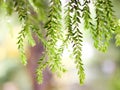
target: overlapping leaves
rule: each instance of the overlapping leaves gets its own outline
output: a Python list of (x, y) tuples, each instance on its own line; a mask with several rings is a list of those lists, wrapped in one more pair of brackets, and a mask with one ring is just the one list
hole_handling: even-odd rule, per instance
[(115, 17), (114, 19), (113, 11), (112, 6), (113, 8), (111, 1), (109, 0), (97, 0), (95, 4), (96, 8), (96, 26), (94, 34), (96, 38), (94, 38), (94, 44), (97, 49), (101, 51), (105, 52), (108, 47), (110, 39), (112, 38), (112, 36), (114, 29), (114, 25), (115, 27), (114, 23)]
[(84, 81), (85, 77), (85, 75), (82, 62), (81, 58), (81, 54), (82, 48), (81, 50), (82, 43), (81, 45), (82, 39), (82, 33), (80, 29), (81, 19), (80, 21), (81, 16), (81, 14), (80, 16), (81, 11), (80, 7), (81, 5), (79, 0), (72, 0), (68, 3), (67, 8), (68, 8), (66, 12), (66, 27), (68, 28), (66, 28), (68, 31), (67, 37), (69, 41), (73, 44), (73, 55), (75, 60), (77, 71), (78, 69), (78, 74), (81, 85)]
[[(44, 47), (44, 52), (38, 63), (38, 69), (36, 70), (37, 78), (38, 82), (41, 83), (43, 79), (42, 73), (45, 68), (48, 67), (52, 71), (58, 74), (59, 76), (62, 72), (66, 72), (61, 62), (61, 55), (64, 50), (65, 46), (68, 46), (71, 42), (73, 45), (73, 54), (75, 61), (76, 67), (78, 71), (78, 76), (81, 84), (82, 83), (84, 82), (85, 76), (83, 65), (81, 58), (82, 44), (82, 40), (83, 36), (82, 31), (80, 25), (83, 19), (84, 23), (84, 27), (85, 29), (89, 29), (92, 35), (94, 42), (94, 47), (101, 51), (106, 51), (109, 45), (110, 40), (113, 36), (114, 31), (116, 35), (116, 45), (120, 47), (120, 27), (119, 23), (115, 23), (116, 21), (115, 17), (113, 14), (114, 12), (112, 8), (112, 3), (110, 0), (69, 0), (66, 6), (65, 7), (66, 9), (64, 14), (66, 15), (65, 19), (64, 20), (67, 34), (63, 32), (62, 28), (62, 24), (61, 24), (63, 19), (62, 16), (62, 11), (61, 7), (62, 5), (60, 0), (0, 0), (0, 6), (4, 5), (7, 10), (8, 14), (11, 15), (13, 11), (17, 12), (19, 20), (20, 20), (22, 25), (22, 29), (19, 34), (18, 37), (18, 42), (17, 42), (21, 57), (23, 65), (27, 63), (26, 58), (24, 47), (24, 42), (25, 38), (27, 38), (30, 45), (33, 46), (35, 45), (35, 42), (32, 36), (32, 34), (36, 34), (42, 43)], [(96, 16), (95, 18), (91, 18), (90, 3), (92, 3), (92, 1), (94, 1), (95, 10)], [(62, 41), (62, 43), (61, 48), (57, 46), (58, 41)], [(49, 14), (48, 12), (49, 9)]]

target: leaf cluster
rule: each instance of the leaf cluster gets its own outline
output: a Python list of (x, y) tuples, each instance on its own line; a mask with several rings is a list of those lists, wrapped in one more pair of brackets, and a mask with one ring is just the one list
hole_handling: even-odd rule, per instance
[(85, 75), (82, 62), (81, 58), (81, 54), (82, 48), (81, 50), (82, 43), (81, 45), (82, 41), (82, 33), (80, 29), (81, 19), (80, 21), (81, 15), (81, 10), (80, 8), (81, 4), (79, 0), (71, 0), (66, 7), (68, 8), (66, 12), (66, 21), (65, 19), (66, 23), (66, 28), (68, 31), (67, 35), (68, 39), (68, 45), (70, 41), (73, 45), (73, 55), (75, 59), (76, 67), (78, 71), (78, 74), (81, 85), (84, 81), (85, 77)]
[[(114, 33), (114, 26), (115, 26), (114, 22), (115, 18), (114, 19), (113, 11), (112, 6), (113, 8), (111, 1), (109, 0), (98, 0), (95, 2), (96, 12), (96, 19), (95, 17), (96, 21), (95, 29), (94, 36), (95, 34), (94, 38), (95, 42), (94, 44), (96, 48), (99, 48), (97, 49), (104, 52), (104, 50), (105, 52), (109, 44), (109, 42), (112, 37), (113, 31)], [(112, 25), (113, 27), (111, 27)]]
[[(0, 8), (3, 7), (7, 10), (8, 15), (10, 15), (14, 12), (16, 12), (20, 21), (22, 26), (22, 30), (19, 32), (18, 39), (18, 43), (17, 41), (19, 51), (20, 51), (21, 60), (23, 64), (27, 64), (27, 59), (25, 53), (24, 45), (24, 41), (26, 38), (31, 46), (35, 46), (35, 42), (33, 36), (33, 34), (35, 34), (43, 44), (44, 48), (43, 56), (39, 59), (38, 63), (38, 67), (36, 71), (38, 83), (42, 83), (43, 77), (42, 73), (44, 69), (48, 67), (51, 71), (55, 73), (59, 76), (64, 72), (66, 71), (61, 61), (61, 57), (64, 50), (69, 44), (72, 44), (73, 50), (72, 54), (73, 54), (75, 65), (76, 63), (76, 69), (78, 70), (78, 74), (79, 80), (81, 84), (84, 82), (85, 76), (82, 60), (81, 56), (82, 56), (81, 52), (82, 52), (83, 33), (82, 29), (81, 24), (84, 23), (84, 29), (90, 30), (94, 43), (95, 48), (101, 51), (105, 52), (109, 46), (110, 40), (113, 36), (115, 33), (116, 37), (116, 46), (120, 46), (120, 27), (119, 22), (114, 15), (113, 6), (111, 1), (109, 0), (69, 0), (67, 4), (63, 7), (66, 8), (63, 11), (61, 0), (0, 0)], [(90, 4), (93, 4), (95, 9), (95, 18), (93, 17), (92, 16), (90, 8)], [(61, 41), (62, 43), (58, 48), (58, 42)], [(65, 28), (63, 31), (63, 22), (64, 21)], [(62, 17), (65, 15), (65, 18)]]

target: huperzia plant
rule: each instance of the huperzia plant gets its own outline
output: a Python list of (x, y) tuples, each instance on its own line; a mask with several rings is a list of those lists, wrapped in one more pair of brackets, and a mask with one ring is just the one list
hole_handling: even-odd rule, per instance
[[(43, 55), (40, 58), (38, 62), (38, 67), (36, 71), (38, 83), (42, 83), (43, 78), (42, 73), (44, 69), (48, 67), (52, 72), (57, 74), (58, 76), (65, 72), (66, 70), (63, 65), (61, 61), (62, 54), (65, 48), (70, 44), (72, 44), (73, 50), (72, 54), (74, 58), (74, 62), (75, 62), (78, 73), (77, 73), (79, 78), (80, 84), (84, 84), (85, 74), (84, 69), (81, 57), (82, 47), (85, 44), (82, 44), (83, 40), (83, 33), (81, 25), (83, 22), (84, 26), (84, 30), (85, 29), (89, 30), (94, 41), (94, 47), (100, 51), (105, 52), (107, 49), (109, 45), (111, 39), (115, 36), (116, 40), (116, 46), (120, 46), (120, 26), (118, 21), (114, 14), (113, 7), (111, 0), (69, 0), (63, 9), (61, 1), (63, 0), (0, 0), (0, 8), (5, 8), (6, 10), (8, 15), (10, 15), (14, 12), (15, 12), (19, 15), (18, 16), (20, 23), (21, 21), (22, 29), (18, 35), (18, 42), (17, 42), (20, 53), (21, 58), (21, 62), (26, 65), (27, 63), (27, 59), (25, 53), (26, 55), (24, 48), (24, 39), (27, 38), (29, 43), (31, 46), (35, 46), (35, 41), (32, 35), (34, 34), (38, 37), (40, 42), (42, 42), (44, 49)], [(94, 9), (95, 17), (92, 17), (90, 4), (94, 5), (95, 11)], [(62, 43), (60, 47), (57, 46), (58, 41), (61, 41)], [(63, 30), (62, 26), (64, 21), (65, 28)]]

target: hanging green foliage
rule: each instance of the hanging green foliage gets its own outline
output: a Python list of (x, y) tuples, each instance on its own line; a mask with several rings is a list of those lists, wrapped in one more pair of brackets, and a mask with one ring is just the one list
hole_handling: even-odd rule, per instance
[(81, 22), (80, 18), (81, 20), (81, 10), (80, 8), (81, 4), (79, 0), (72, 0), (68, 3), (67, 8), (69, 8), (65, 10), (67, 10), (66, 13), (67, 11), (66, 16), (66, 24), (68, 32), (67, 35), (68, 39), (73, 45), (73, 55), (75, 59), (76, 67), (78, 71), (78, 75), (79, 77), (80, 83), (83, 83), (85, 78), (85, 75), (83, 65), (81, 58), (81, 52), (82, 48), (81, 50), (82, 44), (81, 45), (82, 41), (82, 33), (80, 29), (81, 28), (80, 26)]
[(94, 44), (97, 49), (101, 51), (105, 52), (109, 44), (110, 39), (112, 38), (112, 34), (114, 33), (114, 28), (115, 16), (114, 18), (112, 7), (113, 7), (111, 1), (109, 0), (96, 0), (95, 3), (96, 12), (96, 16), (95, 20), (96, 18), (95, 32), (94, 34), (96, 38), (95, 37), (95, 41)]
[(115, 30), (115, 35), (116, 33), (115, 39), (116, 37), (116, 43), (115, 41), (116, 46), (120, 46), (120, 20), (118, 20), (118, 23)]
[[(63, 10), (61, 0), (0, 0), (0, 8), (5, 8), (8, 14), (9, 15), (10, 15), (14, 12), (16, 12), (20, 21), (22, 26), (22, 30), (20, 32), (18, 36), (18, 43), (17, 41), (19, 51), (20, 51), (21, 60), (23, 64), (27, 64), (27, 59), (25, 53), (24, 46), (24, 42), (25, 38), (26, 38), (31, 46), (35, 46), (35, 42), (32, 35), (35, 34), (43, 45), (44, 49), (43, 56), (39, 59), (38, 63), (38, 67), (36, 71), (38, 83), (42, 83), (43, 78), (43, 74), (42, 73), (44, 69), (48, 67), (52, 72), (57, 74), (59, 76), (64, 72), (66, 71), (61, 61), (63, 50), (70, 44), (72, 44), (73, 51), (72, 54), (74, 58), (74, 62), (75, 62), (78, 73), (80, 84), (84, 84), (85, 74), (84, 69), (81, 56), (82, 56), (81, 52), (82, 52), (83, 33), (82, 29), (81, 24), (84, 23), (84, 29), (90, 30), (92, 38), (93, 38), (95, 48), (101, 51), (105, 52), (107, 49), (109, 45), (110, 39), (113, 38), (114, 34), (116, 34), (116, 46), (120, 46), (120, 26), (118, 21), (117, 23), (117, 19), (114, 15), (113, 6), (111, 1), (109, 0), (69, 0), (65, 6)], [(90, 4), (94, 5), (95, 11), (94, 10), (95, 16), (95, 18), (93, 17), (92, 16), (90, 8)], [(58, 48), (57, 44), (60, 40), (62, 43)], [(65, 29), (63, 30), (62, 26), (64, 21)], [(62, 17), (65, 16), (65, 18)]]

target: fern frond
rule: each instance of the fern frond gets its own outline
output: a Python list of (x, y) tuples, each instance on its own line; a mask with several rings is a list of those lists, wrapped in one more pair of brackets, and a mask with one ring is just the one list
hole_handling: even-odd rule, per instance
[(68, 6), (66, 17), (66, 27), (68, 31), (68, 38), (71, 42), (72, 44), (73, 42), (73, 55), (75, 59), (76, 67), (78, 71), (79, 81), (80, 79), (80, 83), (81, 85), (84, 81), (85, 77), (85, 75), (82, 62), (81, 57), (81, 49), (82, 43), (81, 45), (82, 39), (82, 34), (79, 26), (81, 23), (81, 19), (80, 21), (81, 15), (81, 11), (80, 7), (81, 5), (79, 0), (72, 0), (68, 3), (67, 8)]
[(26, 21), (27, 17), (28, 19), (27, 14), (28, 12), (27, 7), (26, 0), (13, 0), (14, 4), (15, 11), (18, 13), (19, 19), (21, 21)]
[(84, 28), (86, 29), (90, 29), (92, 25), (91, 22), (92, 24), (91, 20), (92, 21), (90, 10), (89, 3), (90, 5), (90, 0), (84, 0), (83, 4), (82, 7), (83, 5), (82, 13), (82, 17), (84, 21)]
[[(104, 52), (107, 50), (109, 43), (110, 40), (112, 36), (113, 32), (114, 28), (113, 30), (114, 25), (114, 17), (112, 8), (112, 4), (110, 0), (96, 0), (95, 6), (96, 8), (96, 25), (95, 36), (96, 38), (94, 44), (97, 49)], [(113, 27), (111, 27), (112, 25)]]
[(22, 63), (26, 65), (27, 63), (26, 59), (27, 60), (25, 53), (24, 46), (25, 45), (24, 41), (27, 37), (28, 42), (31, 46), (35, 46), (36, 44), (32, 36), (32, 31), (30, 30), (34, 28), (30, 28), (32, 27), (29, 25), (25, 25), (24, 27), (23, 25), (23, 30), (20, 31), (18, 38), (18, 43), (17, 41), (19, 52), (20, 50), (20, 55), (22, 62)]
[(42, 55), (38, 62), (38, 66), (36, 71), (37, 77), (36, 76), (38, 83), (40, 83), (41, 84), (43, 80), (43, 71), (47, 66), (48, 62), (47, 64), (47, 61), (45, 61), (46, 57), (45, 59), (46, 56), (44, 55), (46, 54)]
[(48, 56), (49, 60), (48, 61), (49, 66), (52, 71), (57, 73), (59, 75), (63, 72), (65, 71), (61, 62), (61, 51), (60, 53), (59, 49), (56, 44), (58, 43), (56, 42), (62, 38), (61, 23), (61, 1), (59, 0), (51, 0), (50, 3), (50, 7), (49, 7), (50, 9), (48, 19), (49, 19), (45, 26), (46, 30), (47, 28), (47, 33), (46, 37), (47, 35), (47, 39), (48, 47), (46, 49)]
[(20, 50), (20, 56), (23, 64), (26, 65), (27, 63), (26, 59), (27, 59), (25, 54), (24, 45), (24, 40), (26, 36), (26, 31), (25, 31), (27, 28), (27, 26), (25, 26), (24, 25), (23, 30), (20, 31), (18, 38), (18, 43), (17, 41), (19, 52)]
[(40, 58), (38, 62), (38, 66), (36, 70), (36, 78), (39, 84), (41, 84), (43, 81), (43, 71), (48, 65), (47, 58), (46, 60), (47, 52), (46, 50), (45, 52), (45, 48), (49, 47), (48, 46), (46, 40), (45, 38), (44, 40), (44, 37), (39, 29), (40, 28), (37, 28), (33, 26), (32, 27), (33, 31), (34, 31), (38, 38), (42, 43), (44, 47), (44, 52), (42, 56)]
[[(17, 41), (19, 52), (20, 50), (20, 56), (23, 64), (26, 65), (27, 63), (26, 59), (27, 59), (25, 54), (24, 47), (24, 40), (26, 36), (26, 30), (28, 29), (27, 24), (23, 24), (23, 30), (20, 31), (18, 38), (18, 43)], [(20, 21), (26, 21), (27, 17), (27, 8), (25, 2), (26, 1), (20, 0), (13, 0), (14, 4), (15, 11), (18, 13), (18, 17)]]

